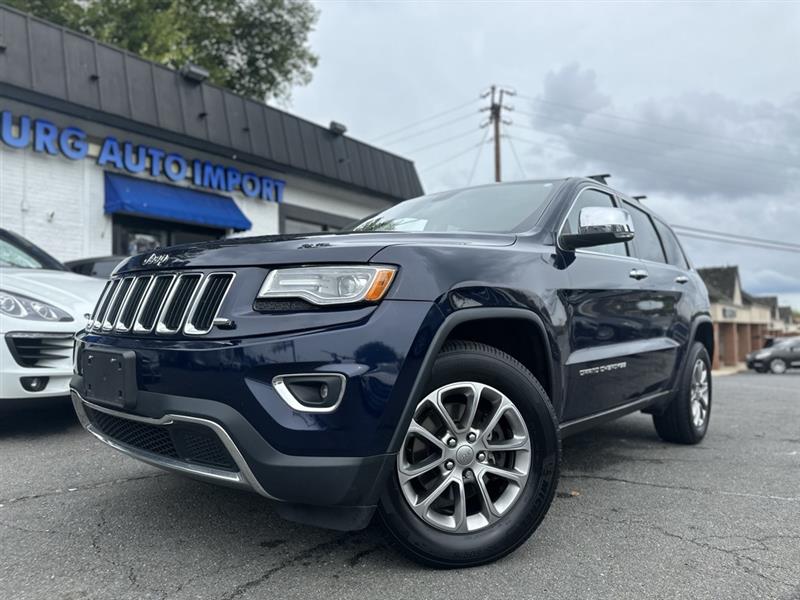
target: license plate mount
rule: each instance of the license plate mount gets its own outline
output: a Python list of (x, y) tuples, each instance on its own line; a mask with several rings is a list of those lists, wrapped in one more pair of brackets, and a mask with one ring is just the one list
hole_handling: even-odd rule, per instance
[(95, 349), (89, 346), (82, 353), (85, 398), (89, 401), (124, 409), (133, 409), (136, 405), (136, 353), (131, 350), (121, 350)]

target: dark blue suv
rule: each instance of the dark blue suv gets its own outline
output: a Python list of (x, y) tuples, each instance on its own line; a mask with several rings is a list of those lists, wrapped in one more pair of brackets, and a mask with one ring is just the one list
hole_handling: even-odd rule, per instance
[(553, 498), (558, 476), (562, 437), (639, 409), (651, 414), (660, 437), (671, 442), (697, 444), (707, 431), (711, 405), (710, 357), (714, 343), (706, 290), (670, 228), (643, 205), (591, 179), (576, 178), (471, 187), (409, 200), (337, 234), (257, 237), (180, 246), (130, 258), (116, 269), (85, 331), (77, 337), (72, 401), (84, 426), (101, 441), (137, 459), (200, 479), (256, 491), (273, 502), (284, 517), (334, 529), (364, 528), (376, 512), (400, 547), (417, 561), (441, 567), (477, 565), (499, 558), (524, 542), (541, 522)]

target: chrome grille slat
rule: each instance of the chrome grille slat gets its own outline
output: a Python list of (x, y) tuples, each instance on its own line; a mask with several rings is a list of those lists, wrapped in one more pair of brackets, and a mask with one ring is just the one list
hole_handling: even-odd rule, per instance
[(93, 330), (97, 330), (101, 328), (109, 305), (120, 283), (120, 280), (112, 280), (108, 288), (102, 298), (98, 306), (97, 315), (92, 325)]
[(124, 332), (129, 330), (134, 322), (134, 318), (138, 314), (142, 298), (152, 280), (152, 276), (142, 276), (136, 278), (130, 288), (123, 306), (120, 310), (120, 313), (115, 326), (114, 330)]
[(175, 335), (179, 333), (194, 336), (208, 334), (213, 328), (213, 324), (236, 276), (234, 272), (218, 272), (204, 273), (193, 271), (185, 273), (155, 273), (131, 274), (108, 281), (87, 325), (87, 331), (100, 331), (104, 334), (142, 334)]
[(124, 284), (124, 279), (120, 279), (118, 284), (115, 286), (101, 321), (101, 330), (110, 330), (113, 324), (111, 321), (111, 316), (113, 308), (116, 303)]
[(156, 327), (156, 334), (174, 334), (180, 329), (194, 295), (202, 278), (201, 274), (194, 273), (180, 275), (174, 284), (160, 314)]
[(187, 314), (183, 332), (188, 335), (202, 335), (208, 333), (213, 326), (213, 322), (219, 311), (223, 301), (235, 277), (235, 273), (211, 273), (204, 280), (201, 288), (197, 293)]
[(98, 319), (98, 315), (109, 291), (113, 284), (113, 280), (106, 281), (106, 283), (87, 324), (87, 331), (93, 328)]
[(164, 301), (170, 293), (170, 289), (176, 279), (176, 275), (161, 275), (154, 277), (153, 283), (150, 287), (135, 322), (133, 333), (148, 333), (153, 330), (156, 323), (163, 308)]
[(135, 278), (133, 277), (127, 277), (122, 279), (117, 295), (110, 305), (108, 311), (107, 318), (104, 322), (103, 326), (103, 330), (113, 330), (117, 325), (118, 321), (124, 310), (130, 296)]

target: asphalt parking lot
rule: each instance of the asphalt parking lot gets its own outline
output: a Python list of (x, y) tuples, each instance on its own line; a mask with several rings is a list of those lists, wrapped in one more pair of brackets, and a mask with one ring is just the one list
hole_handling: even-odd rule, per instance
[(84, 435), (68, 408), (0, 418), (0, 599), (153, 599), (346, 598), (390, 600), (396, 598), (800, 598), (800, 371), (782, 376), (743, 374), (717, 378), (710, 433), (700, 447), (682, 447), (660, 442), (648, 416), (637, 414), (565, 441), (563, 471), (557, 499), (540, 529), (520, 550), (496, 564), (469, 570), (441, 572), (415, 566), (387, 546), (377, 526), (355, 533), (331, 532), (284, 522), (259, 497), (166, 474), (117, 454)]

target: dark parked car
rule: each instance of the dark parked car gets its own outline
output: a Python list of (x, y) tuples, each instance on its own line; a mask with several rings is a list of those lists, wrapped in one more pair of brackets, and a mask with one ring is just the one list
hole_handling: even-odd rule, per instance
[(769, 371), (776, 374), (782, 374), (792, 368), (800, 368), (800, 337), (780, 339), (776, 338), (770, 346), (761, 350), (748, 354), (746, 358), (748, 368), (756, 371), (762, 373)]
[(106, 256), (69, 261), (64, 264), (74, 272), (85, 275), (104, 279), (108, 279), (115, 267), (123, 260), (127, 258), (126, 256)]
[(77, 339), (73, 402), (83, 425), (100, 440), (142, 461), (210, 481), (253, 490), (274, 501), (278, 513), (290, 519), (338, 529), (364, 528), (376, 512), (400, 547), (417, 561), (441, 567), (476, 565), (497, 559), (521, 545), (541, 523), (557, 489), (562, 437), (637, 410), (652, 414), (658, 435), (669, 441), (695, 445), (707, 432), (711, 406), (710, 356), (714, 342), (706, 289), (668, 226), (643, 205), (593, 180), (578, 178), (483, 186), (435, 194), (401, 203), (338, 234), (258, 237), (180, 246), (134, 257), (115, 271), (85, 333)]

